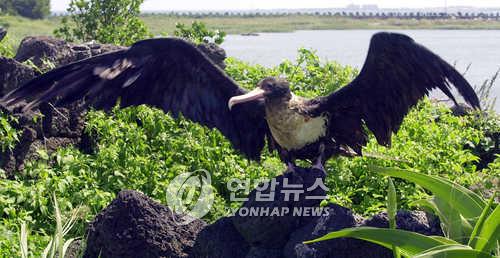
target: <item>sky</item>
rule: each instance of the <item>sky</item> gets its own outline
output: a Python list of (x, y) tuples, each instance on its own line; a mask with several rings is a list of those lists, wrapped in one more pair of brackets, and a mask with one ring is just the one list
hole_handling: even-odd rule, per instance
[[(500, 7), (500, 0), (404, 0), (406, 1), (398, 0), (213, 0), (209, 1), (205, 0), (184, 0), (180, 1), (158, 0), (146, 0), (142, 6), (142, 11), (199, 10), (234, 10), (257, 9), (286, 9), (309, 8), (328, 8), (343, 7), (350, 4), (376, 4), (381, 8), (399, 8), (403, 7), (410, 8), (435, 7), (444, 7), (446, 2), (450, 6), (498, 7)], [(70, 0), (51, 0), (51, 7), (52, 11), (65, 11)]]

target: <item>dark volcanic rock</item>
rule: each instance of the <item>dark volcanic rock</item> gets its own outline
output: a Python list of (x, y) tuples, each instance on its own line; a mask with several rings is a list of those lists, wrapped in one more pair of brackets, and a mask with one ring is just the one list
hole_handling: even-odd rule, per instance
[(43, 131), (45, 137), (62, 137), (75, 138), (80, 137), (82, 132), (84, 128), (84, 120), (83, 116), (82, 111), (76, 108), (55, 108), (51, 105), (47, 103), (42, 103), (40, 106), (40, 111), (43, 115), (43, 118), (41, 122), (41, 128)]
[[(275, 249), (282, 248), (288, 240), (291, 233), (297, 229), (310, 221), (313, 217), (294, 214), (294, 211), (310, 209), (319, 206), (321, 200), (317, 199), (306, 199), (306, 196), (317, 196), (326, 197), (326, 192), (322, 187), (317, 187), (313, 190), (307, 191), (318, 179), (323, 182), (325, 175), (322, 171), (315, 169), (309, 169), (297, 168), (297, 173), (289, 173), (276, 177), (275, 196), (271, 201), (266, 201), (258, 198), (258, 194), (270, 194), (272, 181), (265, 190), (260, 192), (255, 189), (249, 194), (248, 199), (238, 211), (233, 218), (233, 222), (237, 230), (250, 245), (270, 249)], [(250, 216), (246, 215), (252, 210), (256, 210), (261, 211), (269, 208), (269, 213), (276, 209), (281, 213), (284, 209), (289, 211), (281, 216)], [(294, 200), (294, 194), (287, 195), (285, 190), (302, 191), (297, 201)], [(300, 185), (299, 188), (284, 187), (285, 180), (288, 185)]]
[(30, 60), (38, 67), (42, 70), (48, 70), (51, 68), (47, 61), (57, 67), (97, 55), (112, 51), (113, 51), (125, 48), (118, 46), (92, 43), (76, 45), (63, 40), (45, 36), (38, 36), (36, 37), (27, 37), (22, 40), (15, 58), (20, 62)]
[(71, 47), (63, 40), (45, 36), (40, 36), (36, 37), (27, 37), (23, 39), (20, 45), (17, 53), (15, 59), (20, 62), (24, 62), (30, 60), (38, 67), (45, 70), (50, 68), (43, 62), (51, 61), (56, 66), (67, 64), (73, 61), (73, 55), (71, 51)]
[[(330, 232), (352, 227), (367, 226), (384, 228), (388, 227), (388, 219), (385, 213), (379, 214), (367, 220), (352, 213), (350, 210), (337, 205), (330, 205), (329, 214), (314, 221), (293, 233), (284, 250), (285, 258), (296, 258), (294, 257), (307, 258), (312, 257), (317, 258), (330, 257), (335, 258), (364, 257), (371, 258), (385, 257), (389, 258), (392, 257), (392, 251), (383, 247), (367, 242), (351, 238), (340, 238), (306, 245), (301, 242), (318, 238)], [(442, 235), (438, 220), (434, 217), (423, 212), (416, 211), (414, 212), (400, 211), (397, 215), (397, 225), (399, 229), (409, 230), (427, 235)]]
[[(396, 220), (397, 228), (410, 231), (415, 232), (426, 235), (442, 235), (442, 231), (440, 227), (440, 222), (438, 218), (432, 215), (422, 211), (398, 211), (396, 216)], [(369, 219), (364, 222), (364, 226), (376, 227), (383, 228), (388, 228), (389, 226), (388, 217), (386, 212), (378, 214)]]
[(227, 56), (225, 50), (214, 43), (209, 43), (205, 44), (201, 44), (197, 47), (206, 54), (212, 61), (213, 62), (222, 69), (225, 69), (226, 66), (224, 62)]
[(282, 254), (282, 250), (280, 249), (267, 249), (259, 247), (252, 247), (246, 256), (243, 257), (248, 258), (279, 258), (283, 257)]
[[(126, 47), (117, 46), (108, 44), (87, 43), (83, 44), (77, 44), (69, 43), (64, 40), (45, 36), (38, 36), (34, 37), (27, 37), (22, 40), (15, 58), (17, 61), (22, 62), (30, 60), (43, 71), (51, 70), (51, 65), (57, 67), (98, 55), (117, 50), (126, 49)], [(226, 57), (225, 51), (217, 45), (213, 43), (201, 44), (197, 47), (202, 51), (217, 65), (223, 69), (225, 66), (224, 61)]]
[(230, 218), (226, 217), (220, 219), (213, 224), (206, 227), (200, 232), (196, 240), (191, 257), (196, 258), (228, 257), (244, 257), (248, 252), (250, 247), (236, 230)]
[(69, 245), (64, 258), (80, 258), (84, 251), (84, 247), (83, 240), (79, 239), (76, 239)]
[(459, 104), (451, 107), (452, 114), (455, 116), (464, 116), (469, 114), (474, 111), (474, 109), (465, 104)]
[(21, 133), (19, 141), (13, 150), (0, 153), (0, 168), (6, 171), (8, 176), (11, 178), (15, 171), (22, 171), (27, 160), (35, 160), (39, 158), (38, 150), (44, 150), (49, 154), (60, 148), (67, 147), (73, 145), (80, 146), (85, 150), (92, 150), (96, 146), (88, 146), (93, 143), (88, 141), (84, 129), (84, 111), (76, 106), (64, 108), (55, 108), (49, 104), (43, 103), (38, 111), (26, 113), (14, 113), (13, 116), (17, 117), (18, 123), (13, 125)]
[(363, 217), (353, 214), (351, 210), (340, 206), (332, 204), (328, 206), (328, 215), (320, 217), (311, 222), (307, 225), (293, 233), (289, 241), (284, 248), (284, 257), (289, 258), (295, 257), (306, 258), (317, 258), (336, 257), (340, 258), (347, 257), (386, 257), (386, 249), (370, 243), (359, 240), (348, 238), (344, 238), (304, 245), (303, 241), (315, 239), (325, 235), (330, 232), (337, 231), (342, 229), (360, 226), (363, 220)]
[[(369, 258), (392, 257), (391, 250), (368, 242), (351, 238), (341, 238), (307, 245), (302, 242), (320, 237), (330, 232), (347, 228), (364, 226), (381, 227), (388, 227), (387, 215), (382, 213), (368, 219), (352, 213), (349, 209), (333, 204), (328, 205), (320, 215), (310, 216), (290, 216), (264, 216), (260, 217), (240, 216), (222, 218), (207, 227), (204, 222), (197, 220), (185, 227), (174, 222), (180, 219), (168, 208), (152, 201), (142, 194), (132, 191), (123, 191), (107, 208), (100, 213), (89, 227), (88, 232), (87, 249), (84, 257), (97, 257), (98, 253), (103, 257), (142, 257), (239, 258), (352, 258), (365, 257)], [(397, 224), (398, 228), (428, 235), (442, 235), (438, 219), (423, 212), (412, 212), (400, 211), (397, 215)], [(296, 174), (289, 173), (277, 177), (276, 182), (280, 184), (275, 189), (275, 193), (281, 193), (281, 189), (290, 189), (292, 184), (303, 184), (303, 189), (309, 188), (316, 180), (324, 178), (324, 173), (315, 169), (307, 169), (299, 168)], [(292, 208), (316, 207), (320, 200), (308, 200), (301, 198), (297, 201), (285, 201), (282, 196), (277, 194), (276, 201), (267, 202), (257, 201), (255, 189), (241, 209), (245, 207), (282, 207)], [(324, 190), (307, 191), (309, 197), (324, 194)], [(283, 185), (285, 177), (289, 180), (287, 188)]]
[(206, 226), (204, 222), (200, 220), (196, 220), (187, 225), (181, 226), (176, 224), (173, 216), (177, 216), (168, 208), (152, 200), (140, 193), (133, 191), (122, 191), (111, 204), (100, 213), (90, 225), (88, 230), (87, 247), (84, 257), (131, 258), (164, 257), (172, 258), (181, 257), (188, 257), (197, 235)]
[(2, 57), (0, 57), (0, 97), (4, 95), (10, 91), (18, 87), (34, 78), (35, 74), (32, 68), (20, 63), (13, 59)]

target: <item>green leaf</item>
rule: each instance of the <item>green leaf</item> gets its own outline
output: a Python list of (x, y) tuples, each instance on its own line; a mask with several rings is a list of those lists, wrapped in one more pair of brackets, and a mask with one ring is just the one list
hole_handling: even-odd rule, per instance
[(456, 241), (458, 241), (463, 244), (466, 244), (469, 237), (473, 229), (469, 222), (460, 216), (460, 213), (445, 201), (438, 197), (434, 196), (433, 198), (427, 199), (419, 200), (412, 203), (412, 205), (416, 205), (430, 208), (439, 217), (441, 222), (441, 226), (445, 236)]
[(58, 253), (62, 256), (64, 255), (63, 248), (64, 241), (63, 238), (64, 237), (62, 232), (63, 230), (62, 218), (61, 213), (57, 199), (55, 193), (53, 193), (54, 208), (56, 223), (56, 231), (54, 237)]
[(413, 258), (492, 258), (493, 256), (487, 254), (473, 249), (468, 246), (462, 245), (441, 245), (443, 246), (438, 246), (425, 251), (412, 257)]
[(493, 202), (495, 198), (496, 193), (494, 193), (491, 197), (486, 206), (483, 210), (480, 217), (479, 218), (475, 224), (474, 228), (471, 234), (470, 233), (470, 238), (468, 244), (470, 246), (474, 246), (477, 244), (477, 240), (479, 240), (475, 237), (479, 234), (478, 233), (482, 228), (484, 224), (484, 223), (491, 211), (492, 210), (490, 210), (493, 204)]
[(485, 220), (482, 224), (478, 230), (479, 234), (472, 240), (471, 245), (474, 249), (485, 252), (489, 252), (498, 242), (500, 238), (500, 204), (495, 209)]
[(405, 256), (412, 256), (434, 247), (442, 245), (449, 244), (449, 241), (444, 241), (438, 238), (427, 236), (417, 233), (403, 230), (379, 228), (365, 227), (360, 227), (358, 228), (353, 228), (332, 232), (320, 238), (304, 242), (306, 244), (338, 238), (347, 237), (355, 238), (365, 240), (373, 243), (378, 244), (390, 249), (393, 246), (397, 246), (401, 254)]
[(388, 196), (387, 209), (389, 220), (390, 227), (391, 229), (395, 229), (396, 227), (396, 223), (395, 219), (397, 211), (397, 202), (396, 191), (392, 180), (389, 177), (388, 182)]
[[(393, 182), (391, 178), (388, 178), (388, 197), (387, 210), (389, 221), (389, 225), (391, 229), (396, 229), (396, 222), (397, 206), (397, 202), (396, 191)], [(395, 258), (399, 258), (400, 256), (399, 251), (397, 247), (393, 245), (392, 248), (393, 254)]]
[(395, 177), (407, 180), (417, 184), (432, 192), (436, 196), (449, 204), (457, 210), (460, 214), (466, 218), (478, 218), (486, 205), (480, 196), (468, 189), (448, 180), (434, 176), (406, 170), (393, 168), (386, 168), (374, 166), (370, 166), (371, 170), (384, 175)]
[(71, 238), (69, 239), (64, 243), (62, 251), (63, 254), (66, 254), (68, 249), (73, 242), (79, 238)]
[(36, 151), (40, 158), (40, 159), (45, 160), (49, 160), (49, 156), (46, 150), (44, 149), (37, 149)]
[(28, 229), (27, 225), (25, 221), (24, 220), (21, 224), (20, 235), (19, 243), (20, 247), (21, 255), (22, 258), (27, 258), (29, 257), (28, 246), (28, 238), (29, 232), (28, 234)]

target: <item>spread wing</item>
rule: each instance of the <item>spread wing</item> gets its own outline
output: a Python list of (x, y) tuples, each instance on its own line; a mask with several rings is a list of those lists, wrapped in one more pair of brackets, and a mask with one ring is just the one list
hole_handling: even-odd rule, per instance
[(145, 104), (160, 108), (176, 116), (180, 114), (189, 119), (212, 128), (217, 128), (231, 141), (234, 147), (250, 158), (259, 159), (261, 150), (264, 146), (268, 128), (264, 118), (265, 113), (262, 102), (251, 102), (243, 104), (230, 111), (227, 104), (231, 97), (244, 94), (245, 90), (241, 88), (192, 44), (180, 39), (168, 38), (166, 39), (152, 39), (139, 42), (128, 49), (113, 52), (78, 62), (59, 68), (39, 77), (8, 94), (0, 101), (1, 105), (10, 108), (24, 102), (29, 103), (22, 109), (27, 110), (37, 107), (41, 102), (49, 102), (58, 107), (78, 101), (98, 109), (109, 109), (116, 105), (118, 99), (122, 107)]
[(359, 75), (350, 84), (327, 96), (318, 98), (311, 101), (311, 113), (319, 114), (325, 112), (330, 114), (329, 132), (337, 143), (351, 147), (356, 153), (361, 154), (361, 148), (367, 143), (367, 135), (363, 129), (364, 125), (373, 132), (379, 144), (388, 146), (391, 142), (391, 134), (397, 132), (405, 116), (411, 108), (434, 88), (438, 88), (454, 101), (456, 101), (450, 90), (452, 84), (470, 105), (476, 108), (480, 107), (479, 100), (470, 84), (453, 67), (438, 56), (406, 35), (391, 33), (378, 33), (372, 37), (366, 61)]

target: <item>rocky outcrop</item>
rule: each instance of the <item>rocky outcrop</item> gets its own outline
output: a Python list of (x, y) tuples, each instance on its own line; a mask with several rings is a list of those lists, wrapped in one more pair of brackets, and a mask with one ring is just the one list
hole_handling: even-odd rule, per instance
[(30, 60), (42, 71), (47, 71), (53, 68), (68, 64), (77, 61), (104, 53), (125, 48), (123, 47), (111, 45), (90, 43), (82, 44), (77, 44), (69, 43), (64, 40), (45, 36), (37, 36), (35, 37), (27, 37), (22, 40), (15, 58), (18, 62), (24, 62)]
[[(350, 210), (340, 206), (331, 204), (329, 206), (329, 214), (316, 219), (307, 225), (299, 229), (292, 234), (290, 239), (284, 248), (283, 257), (298, 257), (302, 258), (317, 257), (346, 258), (352, 257), (381, 258), (385, 257), (389, 258), (393, 257), (392, 252), (385, 248), (368, 242), (350, 238), (341, 238), (307, 245), (302, 243), (305, 241), (318, 238), (330, 232), (353, 227), (366, 226), (384, 228), (388, 228), (389, 225), (387, 216), (384, 212), (366, 220), (359, 216), (354, 214)], [(442, 235), (438, 220), (434, 216), (418, 211), (409, 212), (405, 211), (399, 211), (396, 217), (398, 228), (428, 235)]]
[[(24, 62), (29, 60), (42, 71), (47, 71), (53, 68), (68, 64), (77, 61), (105, 53), (122, 49), (126, 49), (126, 47), (117, 46), (108, 44), (87, 43), (81, 44), (75, 44), (67, 42), (65, 40), (44, 36), (30, 36), (32, 37), (27, 37), (22, 40), (15, 58), (19, 62)], [(199, 49), (205, 53), (214, 63), (223, 69), (225, 66), (224, 61), (226, 57), (225, 51), (214, 43), (198, 45)]]
[(175, 223), (177, 215), (168, 208), (157, 203), (140, 193), (133, 191), (122, 191), (110, 205), (100, 213), (90, 225), (88, 230), (86, 251), (83, 257), (130, 258), (167, 257), (171, 258), (188, 257), (197, 235), (206, 225), (202, 220), (196, 220), (185, 226), (179, 226)]
[[(324, 174), (320, 170), (299, 168), (296, 173), (288, 173), (275, 178), (276, 185), (275, 192), (280, 193), (289, 188), (297, 191), (306, 190), (302, 198), (285, 200), (285, 194), (278, 194), (270, 201), (258, 200), (257, 192), (269, 194), (261, 184), (260, 189), (254, 189), (246, 201), (234, 216), (222, 218), (208, 226), (199, 220), (187, 225), (175, 225), (176, 217), (168, 208), (153, 202), (143, 195), (135, 192), (128, 191), (120, 193), (110, 206), (98, 215), (90, 227), (88, 240), (86, 257), (97, 257), (97, 249), (102, 251), (101, 257), (149, 257), (236, 258), (317, 258), (336, 257), (340, 258), (379, 257), (392, 257), (392, 250), (364, 241), (348, 238), (337, 239), (306, 245), (304, 241), (314, 239), (333, 231), (359, 226), (388, 227), (387, 215), (383, 213), (367, 219), (353, 213), (348, 209), (332, 203), (323, 208), (321, 213), (304, 212), (305, 208), (318, 209), (319, 200), (306, 198), (313, 196), (318, 197), (326, 192), (320, 187), (312, 189), (318, 180), (324, 179)], [(421, 211), (412, 212), (400, 211), (397, 215), (397, 228), (418, 232), (427, 235), (442, 235), (438, 219)], [(272, 215), (272, 213), (260, 216), (242, 215), (250, 208), (264, 209), (268, 208), (281, 210), (302, 210), (302, 214), (284, 213)], [(291, 187), (301, 184), (303, 187)]]
[(13, 59), (0, 56), (0, 97), (4, 95), (10, 91), (27, 82), (35, 77), (35, 73), (32, 68), (21, 63)]
[(227, 58), (225, 50), (214, 43), (204, 43), (199, 45), (198, 44), (198, 48), (208, 56), (214, 64), (215, 64), (220, 68), (224, 70), (226, 66), (224, 60)]
[(0, 167), (8, 173), (6, 174), (10, 177), (17, 171), (22, 171), (26, 162), (30, 160), (35, 160), (40, 158), (40, 154), (39, 150), (43, 150), (49, 154), (60, 148), (71, 146), (76, 146), (81, 148), (84, 152), (88, 152), (94, 149), (93, 143), (84, 132), (84, 111), (76, 106), (55, 109), (52, 105), (44, 103), (40, 106), (40, 110), (27, 113), (20, 113), (10, 114), (16, 117), (17, 123), (13, 124), (20, 134), (19, 141), (13, 150), (9, 150), (0, 154)]
[[(319, 206), (322, 199), (326, 198), (326, 190), (318, 186), (314, 190), (308, 191), (316, 182), (324, 182), (325, 177), (325, 173), (317, 169), (307, 169), (297, 168), (296, 173), (288, 173), (279, 176), (273, 179), (264, 186), (265, 190), (261, 191), (257, 188), (252, 191), (247, 198), (249, 198), (238, 211), (233, 218), (233, 222), (237, 230), (250, 245), (261, 248), (270, 249), (279, 249), (284, 246), (293, 232), (310, 221), (313, 217), (308, 215), (304, 216), (298, 216), (297, 213), (306, 210), (311, 210)], [(249, 216), (252, 210), (263, 214), (268, 212), (267, 216)], [(312, 196), (319, 197), (318, 199), (305, 199)], [(275, 215), (269, 215), (273, 212), (279, 212)], [(271, 200), (266, 200), (269, 195)]]
[(199, 233), (192, 251), (191, 257), (205, 258), (216, 257), (245, 257), (250, 250), (250, 246), (239, 233), (234, 226), (231, 217), (225, 217), (206, 227)]

